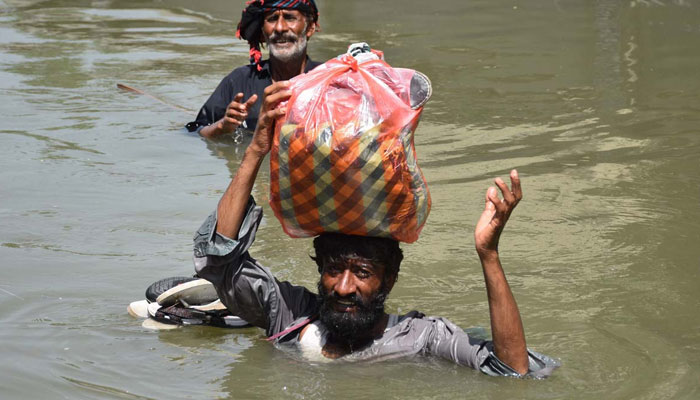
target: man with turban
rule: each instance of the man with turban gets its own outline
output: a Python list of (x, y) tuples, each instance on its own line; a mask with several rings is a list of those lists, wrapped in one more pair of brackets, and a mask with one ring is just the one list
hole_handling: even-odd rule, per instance
[[(197, 131), (203, 136), (209, 138), (234, 132), (239, 126), (250, 131), (255, 129), (260, 106), (257, 100), (261, 98), (265, 88), (274, 82), (288, 80), (302, 73), (307, 72), (320, 64), (311, 60), (307, 55), (307, 42), (318, 29), (318, 11), (314, 0), (255, 0), (247, 2), (247, 7), (243, 10), (236, 34), (238, 38), (247, 40), (250, 46), (250, 64), (235, 69), (224, 78), (200, 110), (195, 121), (186, 124), (188, 131)], [(261, 44), (266, 44), (269, 50), (269, 60), (262, 60)]]

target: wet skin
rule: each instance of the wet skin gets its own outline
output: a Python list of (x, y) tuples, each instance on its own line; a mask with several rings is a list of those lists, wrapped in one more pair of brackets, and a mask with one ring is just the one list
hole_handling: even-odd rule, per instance
[[(358, 311), (357, 301), (366, 301), (376, 298), (382, 290), (392, 291), (396, 276), (385, 276), (385, 267), (362, 257), (353, 257), (324, 265), (322, 272), (320, 283), (326, 293), (334, 293), (335, 296), (326, 297), (326, 301), (331, 301), (333, 310), (340, 313), (352, 313), (355, 319)], [(355, 338), (353, 343), (335, 339), (331, 335), (322, 350), (322, 354), (329, 358), (339, 358), (352, 352), (353, 344), (357, 349), (382, 334), (387, 324), (388, 316), (385, 312), (372, 328)], [(300, 339), (304, 335), (306, 328), (300, 333)]]
[(355, 301), (351, 299), (355, 296), (365, 299), (369, 299), (375, 297), (381, 289), (385, 270), (383, 266), (375, 264), (361, 257), (357, 257), (349, 260), (343, 260), (337, 263), (324, 265), (321, 278), (321, 283), (328, 294), (334, 292), (338, 296), (332, 307), (338, 312), (348, 312), (352, 313), (356, 312)]
[[(284, 38), (286, 33), (292, 33), (298, 38), (305, 33), (307, 40), (314, 34), (314, 24), (309, 24), (305, 15), (299, 11), (295, 10), (278, 10), (265, 13), (262, 30), (265, 39), (268, 40), (274, 33), (277, 37)], [(277, 48), (289, 48), (294, 46), (294, 42), (281, 40), (274, 41)]]

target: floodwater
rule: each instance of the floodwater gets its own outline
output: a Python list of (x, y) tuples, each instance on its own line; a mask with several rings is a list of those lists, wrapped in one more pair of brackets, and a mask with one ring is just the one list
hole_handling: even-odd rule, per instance
[[(228, 139), (210, 143), (181, 129), (193, 115), (115, 88), (121, 82), (196, 111), (226, 72), (247, 62), (247, 45), (232, 38), (243, 1), (0, 0), (0, 325), (0, 395), (3, 399), (48, 398), (409, 398), (638, 399), (700, 399), (700, 115), (700, 3), (692, 0), (570, 1), (562, 0), (320, 1), (322, 31), (310, 41), (310, 55), (320, 61), (342, 53), (350, 42), (365, 41), (384, 51), (391, 65), (418, 69), (430, 77), (435, 89), (415, 136), (418, 157), (432, 192), (433, 210), (418, 243), (403, 246), (407, 258), (387, 306), (391, 312), (417, 310), (450, 318), (464, 328), (489, 328), (485, 291), (471, 233), (491, 179), (518, 167), (526, 194), (504, 234), (501, 247), (504, 265), (522, 313), (529, 347), (561, 360), (562, 367), (546, 381), (493, 378), (434, 359), (412, 359), (360, 365), (312, 365), (273, 348), (258, 329), (229, 330), (195, 327), (160, 332), (149, 330), (125, 312), (127, 303), (141, 298), (148, 284), (166, 276), (191, 274), (191, 236), (214, 206), (239, 162), (245, 144)], [(318, 276), (309, 258), (310, 239), (287, 239), (267, 205), (267, 166), (253, 192), (267, 214), (252, 253), (282, 278), (314, 288)]]

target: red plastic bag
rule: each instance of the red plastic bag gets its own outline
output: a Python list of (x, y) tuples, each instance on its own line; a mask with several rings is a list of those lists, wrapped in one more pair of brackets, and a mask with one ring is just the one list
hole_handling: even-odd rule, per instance
[(325, 232), (338, 232), (355, 235), (387, 237), (410, 243), (416, 240), (428, 216), (431, 202), (426, 182), (417, 164), (413, 138), (423, 106), (431, 94), (430, 82), (424, 75), (409, 69), (393, 68), (377, 57), (364, 54), (356, 58), (348, 54), (329, 61), (310, 72), (291, 79), (292, 96), (286, 105), (287, 114), (277, 122), (271, 155), (270, 205), (286, 233), (293, 237), (309, 237)]

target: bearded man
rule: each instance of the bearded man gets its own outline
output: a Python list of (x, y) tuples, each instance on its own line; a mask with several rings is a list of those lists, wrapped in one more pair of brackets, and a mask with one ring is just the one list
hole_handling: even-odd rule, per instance
[[(235, 69), (224, 78), (200, 110), (195, 120), (185, 125), (189, 131), (198, 131), (201, 136), (209, 138), (233, 132), (239, 127), (253, 131), (255, 128), (260, 107), (257, 101), (261, 97), (265, 88), (274, 82), (288, 80), (298, 75), (309, 71), (320, 64), (311, 60), (307, 55), (307, 42), (319, 28), (318, 19), (318, 11), (314, 0), (256, 0), (249, 3), (242, 13), (236, 36), (249, 42), (250, 48), (250, 64)], [(262, 60), (261, 46), (264, 42), (269, 50), (269, 60)]]
[(323, 233), (314, 240), (315, 260), (321, 275), (317, 295), (303, 287), (277, 281), (270, 270), (251, 257), (249, 251), (262, 218), (262, 212), (250, 195), (260, 166), (271, 147), (275, 120), (286, 113), (276, 105), (290, 98), (289, 82), (281, 81), (266, 88), (257, 127), (237, 172), (216, 208), (196, 233), (194, 241), (194, 261), (197, 275), (213, 283), (219, 298), (230, 312), (265, 330), (269, 340), (280, 346), (295, 346), (310, 360), (378, 360), (418, 354), (438, 356), (492, 375), (546, 377), (558, 365), (553, 359), (527, 350), (523, 327), (517, 305), (505, 277), (498, 253), (499, 237), (511, 213), (522, 197), (520, 180), (515, 169), (511, 173), (511, 188), (500, 178), (495, 181), (503, 196), (501, 201), (494, 186), (486, 192), (485, 207), (474, 232), (476, 248), (481, 262), (487, 290), (493, 341), (477, 340), (445, 318), (427, 316), (415, 311), (404, 315), (386, 314), (383, 303), (397, 280), (403, 256), (397, 241), (387, 238), (365, 237), (331, 233)]

